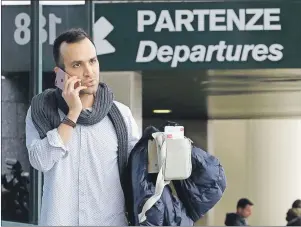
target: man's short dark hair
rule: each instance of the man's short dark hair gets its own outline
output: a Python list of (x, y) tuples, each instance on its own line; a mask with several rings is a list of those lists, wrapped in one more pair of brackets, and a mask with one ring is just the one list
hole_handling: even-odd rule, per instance
[(243, 198), (239, 200), (237, 204), (237, 209), (240, 208), (244, 209), (244, 207), (245, 209), (247, 205), (253, 206), (254, 205), (249, 199)]
[(80, 28), (73, 28), (69, 30), (68, 30), (61, 34), (55, 39), (53, 47), (53, 55), (55, 63), (58, 67), (64, 68), (64, 66), (63, 62), (61, 58), (60, 47), (63, 42), (70, 43), (76, 43), (86, 38), (87, 38), (94, 44), (92, 40), (84, 30)]

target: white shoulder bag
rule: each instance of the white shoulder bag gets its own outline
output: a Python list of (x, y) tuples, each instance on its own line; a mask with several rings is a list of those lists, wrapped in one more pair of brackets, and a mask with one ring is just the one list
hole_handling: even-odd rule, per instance
[(148, 148), (155, 146), (150, 143), (155, 142), (156, 145), (157, 157), (152, 153), (152, 158), (157, 158), (158, 162), (158, 166), (159, 172), (157, 177), (155, 190), (155, 194), (147, 200), (142, 209), (142, 212), (138, 216), (140, 224), (146, 220), (146, 212), (159, 200), (164, 189), (165, 185), (169, 184), (171, 180), (183, 180), (189, 178), (192, 170), (191, 157), (192, 141), (186, 137), (182, 138), (167, 138), (165, 132), (158, 132), (151, 134), (155, 141), (150, 141)]

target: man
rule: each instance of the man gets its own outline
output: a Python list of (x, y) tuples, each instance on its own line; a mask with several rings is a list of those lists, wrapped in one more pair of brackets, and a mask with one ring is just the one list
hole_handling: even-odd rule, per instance
[(125, 183), (124, 178), (119, 177), (124, 175), (128, 154), (139, 139), (138, 127), (129, 108), (113, 99), (113, 94), (105, 84), (99, 82), (99, 65), (94, 44), (82, 29), (72, 29), (58, 36), (54, 43), (53, 50), (54, 59), (56, 64), (54, 71), (61, 69), (66, 72), (64, 85), (63, 89), (49, 89), (34, 97), (26, 117), (26, 145), (28, 149), (30, 163), (36, 169), (44, 173), (43, 195), (39, 225), (57, 225), (74, 226), (79, 225), (100, 226), (111, 225), (118, 226), (127, 225), (125, 213), (125, 200), (123, 189)]
[(253, 203), (249, 200), (245, 198), (243, 198), (239, 200), (237, 204), (237, 208), (236, 213), (228, 213), (226, 216), (225, 225), (228, 226), (246, 226), (247, 224), (246, 220), (252, 213), (252, 211)]

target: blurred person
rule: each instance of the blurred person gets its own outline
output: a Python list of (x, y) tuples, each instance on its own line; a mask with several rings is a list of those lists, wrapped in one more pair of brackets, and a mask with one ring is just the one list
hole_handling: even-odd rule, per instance
[(287, 213), (286, 219), (287, 223), (288, 221), (287, 226), (301, 226), (301, 200), (297, 199), (299, 200), (294, 201), (293, 205), (292, 203), (292, 208), (289, 209)]
[(228, 213), (226, 216), (225, 225), (228, 226), (247, 226), (247, 222), (246, 220), (252, 213), (252, 209), (254, 204), (249, 200), (245, 198), (243, 198), (239, 200), (237, 204), (236, 213)]
[(53, 46), (53, 54), (56, 65), (54, 72), (61, 70), (66, 74), (63, 88), (48, 89), (33, 98), (26, 117), (26, 145), (28, 150), (30, 163), (36, 169), (44, 173), (43, 193), (39, 225), (44, 226), (52, 225), (75, 226), (83, 225), (94, 226), (121, 226), (128, 225), (125, 205), (127, 199), (124, 195), (124, 187), (126, 183), (124, 175), (129, 153), (140, 138), (137, 125), (129, 108), (123, 104), (114, 100), (113, 94), (106, 84), (100, 82), (100, 71), (95, 46), (86, 33), (81, 29), (71, 29), (57, 37)]

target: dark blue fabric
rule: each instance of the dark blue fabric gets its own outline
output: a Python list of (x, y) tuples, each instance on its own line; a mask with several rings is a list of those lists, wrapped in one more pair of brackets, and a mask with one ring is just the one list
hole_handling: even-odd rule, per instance
[(193, 146), (192, 153), (192, 174), (188, 179), (180, 181), (173, 181), (177, 194), (183, 203), (186, 208), (189, 215), (192, 219), (195, 222), (205, 215), (221, 198), (226, 187), (226, 179), (225, 175), (224, 170), (217, 158), (213, 156), (199, 148)]
[(242, 217), (239, 215), (235, 213), (228, 213), (227, 215), (226, 213), (225, 225), (228, 226), (247, 226), (246, 220)]
[(148, 174), (147, 170), (148, 162), (148, 141), (151, 137), (151, 134), (159, 130), (154, 127), (148, 127), (144, 132), (142, 137), (133, 149), (129, 158), (129, 182), (132, 205), (133, 211), (130, 215), (131, 224), (136, 226), (141, 225), (146, 226), (150, 225), (161, 226), (191, 226), (199, 219), (219, 201), (226, 187), (226, 183), (224, 171), (218, 160), (201, 149), (194, 147), (192, 150), (192, 173), (189, 179), (181, 181), (173, 181), (178, 197), (173, 196), (169, 184), (165, 187), (160, 199), (154, 205), (151, 209), (146, 212), (147, 220), (140, 224), (138, 220), (138, 215), (141, 211), (144, 204), (148, 198), (154, 195), (157, 174)]

